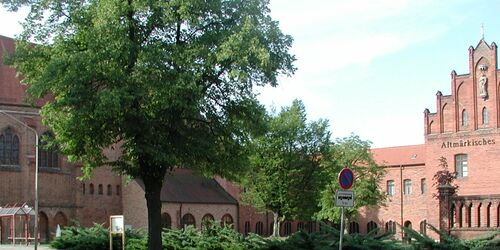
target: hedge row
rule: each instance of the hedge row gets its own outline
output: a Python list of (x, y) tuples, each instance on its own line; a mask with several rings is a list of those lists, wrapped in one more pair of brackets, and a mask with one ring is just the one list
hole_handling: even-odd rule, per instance
[[(279, 238), (266, 238), (252, 233), (246, 237), (230, 228), (220, 227), (216, 222), (202, 231), (191, 227), (180, 230), (166, 230), (162, 233), (163, 249), (172, 250), (188, 249), (193, 250), (219, 250), (223, 249), (240, 250), (290, 250), (313, 249), (317, 250), (328, 249), (338, 249), (339, 239), (339, 230), (322, 224), (322, 232), (312, 233), (298, 232), (285, 239)], [(414, 239), (410, 244), (404, 244), (400, 241), (394, 240), (391, 234), (377, 235), (373, 232), (365, 235), (353, 234), (343, 236), (343, 249), (390, 249), (412, 250), (427, 249), (449, 249), (468, 250), (491, 249), (500, 249), (500, 231), (472, 240), (460, 240), (443, 234), (430, 225), (430, 228), (442, 235), (442, 242), (438, 242), (413, 230), (405, 228), (405, 232)], [(89, 249), (102, 250), (109, 250), (109, 231), (101, 225), (97, 225), (87, 228), (76, 226), (68, 227), (63, 230), (61, 236), (55, 239), (51, 244), (52, 248), (60, 249), (83, 250)], [(126, 230), (126, 250), (147, 250), (147, 239), (142, 231)]]

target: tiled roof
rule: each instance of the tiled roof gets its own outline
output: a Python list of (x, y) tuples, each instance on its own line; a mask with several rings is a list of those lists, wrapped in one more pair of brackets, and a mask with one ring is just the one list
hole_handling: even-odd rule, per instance
[(377, 164), (384, 166), (415, 165), (424, 165), (426, 157), (425, 156), (425, 145), (421, 144), (420, 145), (400, 146), (396, 147), (380, 148), (376, 148), (371, 150), (374, 158)]
[[(190, 170), (184, 169), (177, 169), (171, 174), (166, 175), (160, 197), (162, 202), (185, 203), (197, 203), (220, 204), (237, 204), (237, 200), (235, 199), (221, 187), (215, 179), (200, 176), (193, 174)], [(144, 185), (141, 180), (136, 180), (143, 189)]]

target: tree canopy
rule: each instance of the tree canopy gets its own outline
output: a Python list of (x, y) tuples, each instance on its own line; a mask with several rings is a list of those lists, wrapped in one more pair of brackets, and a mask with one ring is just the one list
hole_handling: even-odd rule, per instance
[[(277, 85), (277, 76), (294, 74), (294, 58), (289, 52), (293, 38), (281, 32), (276, 21), (271, 18), (267, 0), (215, 0), (211, 1), (179, 0), (164, 1), (152, 0), (0, 0), (2, 4), (12, 10), (27, 6), (30, 10), (11, 62), (23, 77), (22, 82), (28, 85), (28, 91), (35, 99), (49, 95), (54, 98), (42, 107), (43, 122), (53, 130), (61, 151), (75, 161), (83, 161), (85, 174), (89, 175), (92, 168), (107, 164), (121, 172), (144, 180), (148, 209), (149, 249), (160, 249), (160, 191), (165, 173), (176, 166), (195, 168), (202, 171), (231, 177), (246, 160), (245, 150), (250, 134), (260, 127), (264, 109), (257, 102), (253, 89), (255, 85)], [(118, 160), (110, 161), (103, 153), (103, 149), (119, 144), (122, 155)]]
[(362, 139), (355, 135), (349, 137), (337, 139), (331, 148), (331, 161), (325, 164), (329, 182), (326, 187), (322, 192), (320, 202), (321, 210), (315, 215), (319, 219), (323, 219), (336, 222), (340, 221), (340, 207), (335, 207), (335, 194), (336, 190), (341, 190), (338, 180), (338, 174), (344, 167), (352, 169), (355, 175), (355, 182), (351, 188), (355, 193), (355, 197), (354, 208), (345, 209), (348, 218), (354, 215), (360, 207), (377, 205), (382, 204), (385, 200), (385, 193), (380, 189), (378, 185), (385, 173), (385, 170), (376, 164), (370, 150), (371, 143)]
[(304, 105), (301, 101), (295, 100), (291, 106), (282, 108), (281, 113), (270, 116), (267, 132), (262, 136), (255, 139), (253, 143), (253, 152), (250, 159), (250, 169), (244, 181), (246, 191), (243, 195), (243, 199), (261, 210), (274, 212), (274, 236), (279, 236), (279, 223), (286, 219), (297, 219), (310, 220), (313, 214), (318, 211), (318, 200), (321, 189), (325, 180), (322, 161), (328, 158), (328, 152), (330, 145), (330, 134), (327, 120), (322, 120), (307, 122), (306, 111)]

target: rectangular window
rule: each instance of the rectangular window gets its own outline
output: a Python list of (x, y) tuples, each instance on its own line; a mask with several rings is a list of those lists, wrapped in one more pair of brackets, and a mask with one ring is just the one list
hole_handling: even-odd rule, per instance
[(458, 154), (460, 155), (455, 155), (455, 170), (457, 174), (457, 177), (464, 177), (468, 176), (468, 158), (466, 154)]
[(410, 195), (412, 191), (412, 186), (411, 181), (410, 179), (406, 179), (405, 181), (404, 179), (404, 194), (406, 195)]
[(387, 195), (390, 196), (394, 196), (395, 194), (395, 185), (393, 180), (388, 180), (387, 183)]
[(426, 180), (427, 179), (423, 178), (421, 180), (421, 192), (423, 195), (426, 191)]

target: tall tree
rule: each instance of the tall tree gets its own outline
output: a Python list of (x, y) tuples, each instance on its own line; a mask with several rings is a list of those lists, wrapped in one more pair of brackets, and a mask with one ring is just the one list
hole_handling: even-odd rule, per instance
[(327, 153), (330, 145), (330, 134), (328, 130), (328, 121), (322, 120), (307, 122), (305, 107), (301, 101), (295, 100), (291, 106), (283, 108), (279, 114), (270, 117), (268, 131), (262, 136), (255, 139), (253, 145), (253, 153), (251, 157), (251, 168), (243, 183), (246, 189), (243, 195), (243, 200), (255, 206), (262, 211), (271, 211), (274, 216), (273, 236), (279, 236), (280, 223), (287, 219), (311, 219), (312, 215), (318, 211), (318, 202), (320, 187), (324, 184), (322, 161), (328, 157)]
[(335, 201), (334, 199), (336, 190), (341, 190), (338, 180), (338, 174), (344, 167), (352, 169), (355, 175), (355, 181), (351, 189), (355, 192), (355, 200), (354, 207), (345, 210), (348, 219), (355, 215), (360, 207), (382, 204), (385, 200), (385, 193), (379, 188), (379, 184), (385, 173), (384, 169), (377, 165), (373, 158), (370, 148), (371, 144), (369, 141), (365, 141), (354, 135), (345, 138), (337, 139), (331, 148), (331, 161), (324, 164), (327, 169), (329, 182), (324, 190), (322, 190), (320, 203), (321, 209), (315, 216), (319, 219), (323, 219), (331, 221), (339, 222), (341, 216), (340, 208), (335, 206)]
[[(111, 165), (118, 171), (143, 180), (148, 210), (149, 249), (161, 249), (160, 192), (165, 173), (178, 166), (195, 168), (200, 171), (232, 177), (245, 158), (244, 149), (250, 134), (259, 124), (263, 109), (256, 100), (253, 89), (255, 85), (276, 85), (278, 74), (291, 75), (294, 71), (294, 57), (288, 53), (293, 39), (281, 32), (276, 21), (271, 20), (268, 0), (213, 0), (209, 1), (183, 0), (162, 1), (158, 0), (0, 0), (3, 5), (14, 11), (26, 5), (31, 10), (24, 23), (24, 29), (11, 62), (25, 79), (21, 81), (29, 86), (28, 92), (36, 99), (50, 94), (54, 98), (42, 108), (43, 121), (55, 132), (55, 139), (62, 151), (72, 160), (84, 161), (84, 174), (89, 176), (94, 166)], [(119, 144), (123, 155), (116, 161), (109, 161), (103, 153), (103, 149)]]

